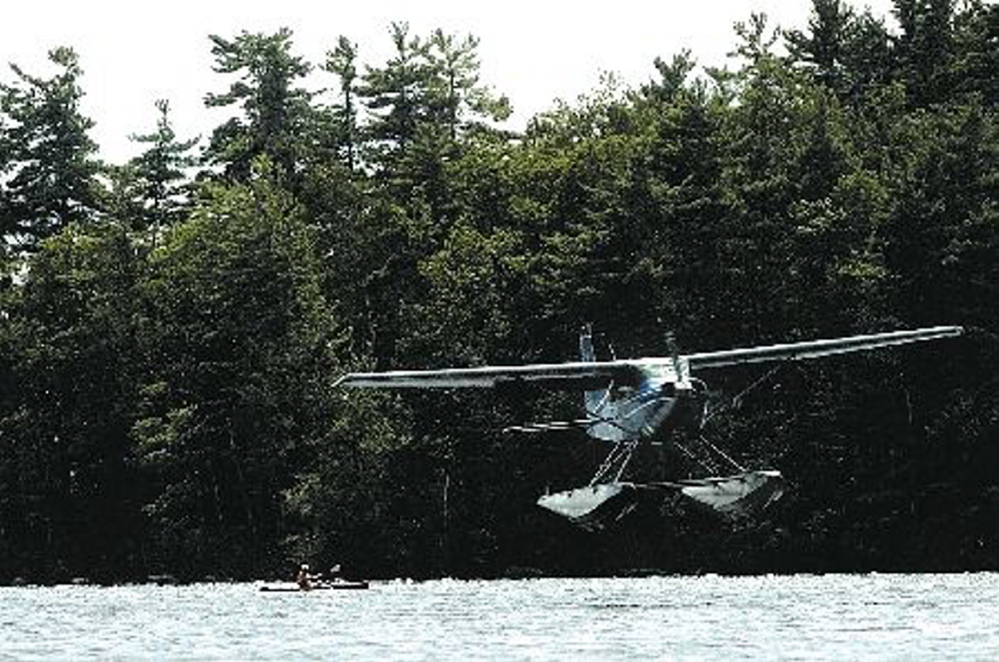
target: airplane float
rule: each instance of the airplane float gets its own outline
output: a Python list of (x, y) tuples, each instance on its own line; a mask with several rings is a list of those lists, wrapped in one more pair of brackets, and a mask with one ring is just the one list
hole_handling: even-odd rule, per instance
[(670, 337), (668, 344), (672, 356), (602, 361), (596, 359), (590, 326), (580, 333), (580, 362), (346, 374), (335, 383), (339, 386), (366, 388), (483, 388), (531, 383), (561, 388), (577, 387), (584, 392), (585, 417), (578, 420), (524, 425), (507, 429), (519, 432), (577, 429), (612, 446), (605, 460), (588, 485), (541, 496), (536, 503), (587, 528), (600, 528), (634, 510), (639, 490), (669, 490), (678, 492), (723, 513), (740, 514), (764, 508), (783, 494), (783, 476), (775, 469), (747, 471), (725, 456), (738, 472), (728, 475), (639, 484), (621, 479), (638, 446), (658, 433), (683, 425), (701, 426), (707, 417), (708, 385), (692, 373), (724, 367), (767, 362), (804, 360), (962, 335), (962, 326), (945, 326), (680, 355)]

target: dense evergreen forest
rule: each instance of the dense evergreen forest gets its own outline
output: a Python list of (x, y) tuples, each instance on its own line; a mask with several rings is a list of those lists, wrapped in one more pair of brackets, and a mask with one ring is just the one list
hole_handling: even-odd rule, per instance
[[(363, 63), (363, 45), (333, 36), (326, 61), (312, 64), (296, 54), (291, 32), (209, 37), (219, 87), (204, 102), (230, 116), (200, 143), (174, 132), (168, 100), (158, 102), (159, 122), (134, 139), (142, 154), (125, 164), (104, 164), (81, 109), (83, 64), (69, 46), (50, 51), (55, 73), (46, 79), (15, 65), (0, 78), (0, 561), (0, 581), (132, 581), (167, 572), (184, 580), (288, 575), (296, 562), (341, 563), (355, 575), (424, 577), (655, 572), (790, 572), (999, 569), (999, 7), (979, 0), (896, 0), (891, 18), (854, 10), (839, 0), (814, 0), (809, 24), (781, 31), (756, 14), (734, 27), (731, 59), (725, 69), (702, 68), (684, 51), (655, 60), (655, 76), (634, 88), (607, 80), (585, 96), (533, 117), (523, 132), (505, 128), (512, 102), (480, 80), (476, 38), (390, 26), (393, 56), (382, 64)], [(749, 367), (711, 376), (718, 415), (705, 434), (747, 467), (781, 469), (789, 492), (760, 517), (728, 520), (680, 498), (652, 497), (610, 531), (586, 532), (533, 505), (538, 494), (587, 481), (605, 449), (572, 431), (521, 437), (500, 432), (506, 425), (575, 416), (576, 393), (387, 393), (333, 388), (345, 371), (573, 360), (579, 326), (590, 321), (619, 357), (664, 355), (669, 330), (686, 352), (946, 324), (968, 328), (960, 339), (780, 367), (743, 398), (732, 400), (767, 371)], [(648, 477), (700, 471), (665, 443), (648, 447), (634, 469)]]

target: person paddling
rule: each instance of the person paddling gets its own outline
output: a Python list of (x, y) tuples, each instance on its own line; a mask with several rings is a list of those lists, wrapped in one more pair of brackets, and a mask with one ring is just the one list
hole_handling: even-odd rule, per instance
[(300, 567), (296, 580), (297, 583), (300, 590), (308, 590), (312, 589), (312, 579), (309, 572), (309, 568), (308, 564), (303, 563)]

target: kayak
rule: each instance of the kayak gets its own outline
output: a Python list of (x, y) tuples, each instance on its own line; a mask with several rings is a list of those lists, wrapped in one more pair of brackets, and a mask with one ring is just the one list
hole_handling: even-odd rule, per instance
[(370, 585), (365, 581), (345, 581), (315, 584), (309, 589), (302, 589), (295, 585), (265, 585), (260, 587), (260, 591), (267, 592), (306, 592), (326, 590), (352, 590), (367, 589)]

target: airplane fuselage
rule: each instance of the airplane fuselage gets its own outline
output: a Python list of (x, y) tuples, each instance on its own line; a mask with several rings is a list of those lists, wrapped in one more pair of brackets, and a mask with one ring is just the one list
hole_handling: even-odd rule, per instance
[(636, 387), (611, 387), (597, 406), (588, 413), (599, 421), (586, 431), (592, 437), (613, 442), (625, 441), (651, 437), (659, 430), (669, 430), (681, 424), (699, 422), (704, 410), (705, 391), (699, 382), (691, 379), (684, 361), (679, 359), (679, 371), (673, 367), (672, 361), (641, 368), (642, 378)]

